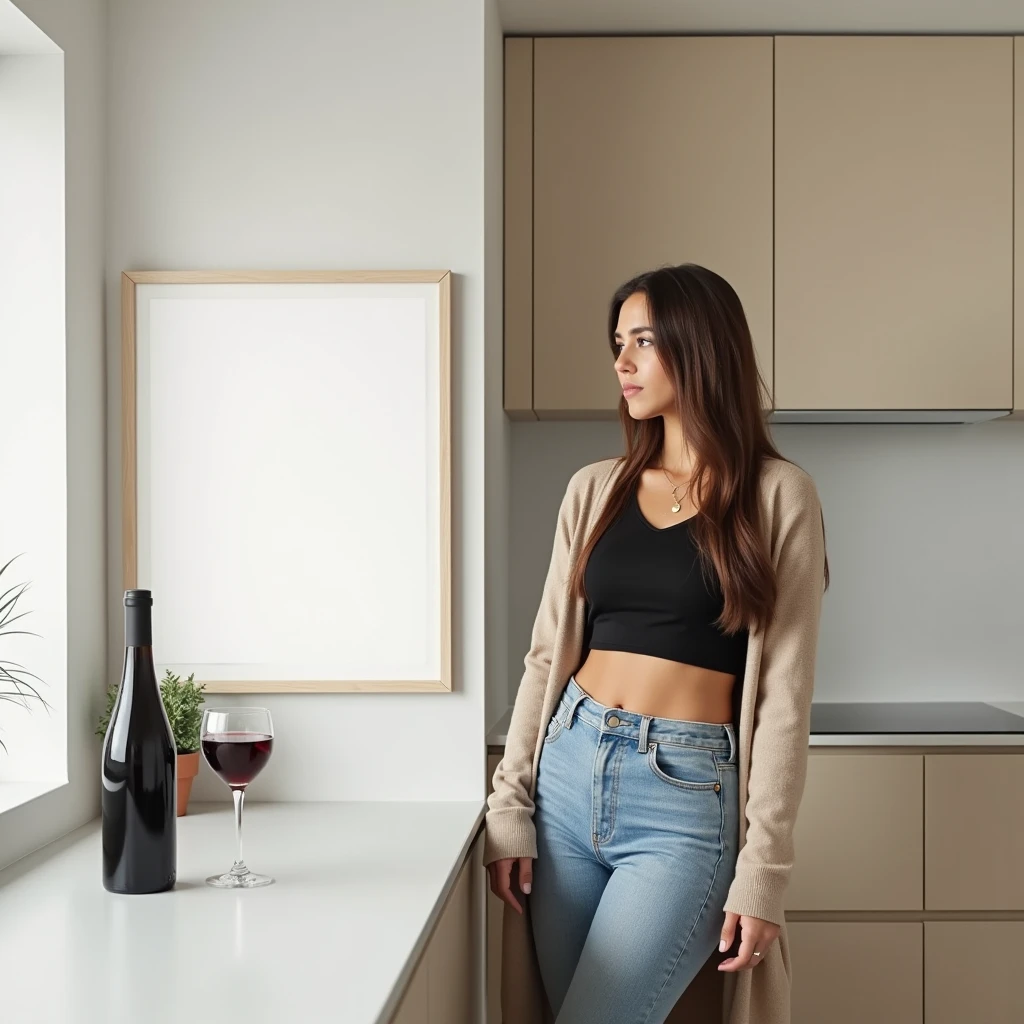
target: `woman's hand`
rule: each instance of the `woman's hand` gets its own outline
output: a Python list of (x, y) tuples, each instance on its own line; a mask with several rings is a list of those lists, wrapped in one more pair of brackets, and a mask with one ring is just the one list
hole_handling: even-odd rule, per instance
[[(779, 925), (751, 916), (742, 916), (726, 911), (726, 919), (721, 934), (720, 952), (724, 952), (734, 943), (737, 922), (741, 931), (741, 941), (737, 956), (722, 961), (718, 966), (719, 971), (736, 971), (753, 968), (764, 959), (767, 948), (778, 936), (780, 929)], [(760, 955), (754, 956), (755, 951)]]
[(532, 857), (522, 857), (520, 858), (505, 858), (494, 861), (487, 865), (491, 891), (497, 896), (520, 913), (523, 913), (523, 909), (513, 894), (511, 888), (511, 876), (513, 865), (518, 865), (518, 880), (520, 890), (526, 894), (530, 893), (532, 882)]

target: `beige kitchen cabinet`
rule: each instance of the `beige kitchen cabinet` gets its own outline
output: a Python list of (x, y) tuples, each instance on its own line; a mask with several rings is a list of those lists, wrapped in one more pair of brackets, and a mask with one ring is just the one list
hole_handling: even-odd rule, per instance
[(1013, 39), (1009, 37), (875, 36), (782, 36), (775, 39), (775, 410), (1010, 409), (1013, 403)]
[(922, 906), (923, 836), (922, 806), (923, 790), (923, 756), (911, 754), (835, 754), (819, 749), (809, 753), (806, 785), (794, 832), (795, 860), (785, 901), (787, 911), (921, 910)]
[(503, 330), (504, 338), (503, 403), (509, 418), (533, 420), (533, 352), (532, 341), (533, 301), (532, 257), (533, 235), (533, 38), (509, 37), (504, 41), (504, 214), (503, 218), (504, 274)]
[(963, 754), (927, 754), (925, 758), (925, 908), (929, 910), (1024, 911), (1024, 756), (1009, 753)]
[(964, 1024), (969, 1021), (981, 1024), (1020, 1024), (1024, 1019), (1024, 988), (1020, 980), (1021, 965), (1024, 960), (1024, 921), (944, 921), (924, 923), (925, 1024)]
[(1013, 405), (1015, 418), (1024, 418), (1024, 38), (1018, 37), (1014, 38), (1015, 89), (1014, 111), (1015, 125), (1015, 182), (1014, 197), (1015, 201), (1014, 276), (1014, 318), (1014, 370)]
[(753, 336), (759, 366), (770, 394), (772, 379), (772, 39), (768, 37), (645, 37), (511, 39), (506, 43), (505, 208), (505, 407), (511, 417), (611, 418), (621, 398), (608, 337), (608, 308), (615, 289), (637, 273), (666, 263), (699, 262), (725, 277), (740, 295)]
[(793, 966), (791, 1024), (921, 1024), (923, 1018), (922, 995), (922, 924), (918, 922), (801, 922), (788, 923)]
[[(503, 902), (492, 893), (487, 878), (486, 883), (486, 948), (487, 1024), (502, 1024), (500, 1004)], [(502, 755), (498, 753), (487, 753), (486, 797), (493, 791), (492, 778)]]
[(475, 1024), (477, 1019), (475, 974), (476, 966), (476, 938), (479, 934), (473, 897), (474, 861), (480, 859), (482, 836), (469, 854), (396, 1012), (391, 1024)]

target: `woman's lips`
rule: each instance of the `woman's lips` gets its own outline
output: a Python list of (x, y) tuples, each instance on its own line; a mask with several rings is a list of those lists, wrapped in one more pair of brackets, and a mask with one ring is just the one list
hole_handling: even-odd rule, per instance
[(626, 398), (630, 397), (634, 394), (638, 393), (642, 388), (638, 386), (632, 385), (628, 385), (623, 388), (623, 396)]

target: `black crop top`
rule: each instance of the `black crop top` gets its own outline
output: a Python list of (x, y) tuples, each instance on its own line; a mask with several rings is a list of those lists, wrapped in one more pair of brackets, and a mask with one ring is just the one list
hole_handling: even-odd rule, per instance
[(690, 518), (662, 529), (654, 526), (642, 515), (634, 487), (623, 510), (594, 545), (584, 575), (587, 597), (583, 649), (605, 649), (642, 653), (733, 674), (742, 682), (749, 634), (745, 629), (732, 636), (724, 634), (715, 623), (725, 603), (716, 575), (708, 584), (703, 576)]

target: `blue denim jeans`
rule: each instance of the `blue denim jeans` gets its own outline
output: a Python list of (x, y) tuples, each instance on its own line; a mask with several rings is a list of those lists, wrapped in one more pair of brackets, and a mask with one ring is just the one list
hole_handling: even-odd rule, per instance
[(546, 730), (538, 769), (534, 813), (538, 850), (530, 897), (531, 921), (543, 984), (558, 1024), (660, 1024), (717, 946), (724, 921), (724, 902), (735, 871), (738, 843), (738, 785), (737, 748), (733, 726), (654, 717), (606, 706), (588, 696), (571, 676)]

